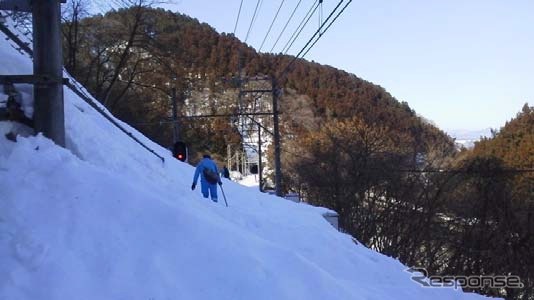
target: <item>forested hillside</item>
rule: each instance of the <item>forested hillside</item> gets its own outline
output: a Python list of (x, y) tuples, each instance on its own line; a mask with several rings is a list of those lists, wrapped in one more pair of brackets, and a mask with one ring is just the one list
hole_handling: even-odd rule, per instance
[(502, 160), (506, 167), (511, 168), (530, 168), (534, 166), (534, 108), (525, 103), (522, 109), (515, 118), (506, 123), (502, 129), (496, 132), (494, 138), (484, 138), (475, 144), (475, 148), (473, 150), (473, 154), (477, 156), (492, 156), (497, 157)]
[[(170, 115), (170, 95), (172, 87), (176, 87), (181, 100), (181, 114), (189, 115), (203, 111), (222, 113), (232, 112), (237, 103), (237, 94), (232, 77), (237, 75), (238, 65), (238, 52), (241, 51), (243, 72), (247, 75), (270, 75), (276, 77), (293, 57), (258, 53), (231, 35), (218, 33), (207, 24), (201, 24), (196, 19), (162, 10), (138, 7), (83, 19), (76, 26), (76, 35), (66, 34), (65, 50), (66, 66), (99, 99), (110, 109), (122, 118), (165, 146), (171, 143), (171, 125), (158, 123)], [(382, 88), (338, 69), (298, 59), (279, 83), (284, 92), (281, 100), (282, 130), (294, 138), (331, 120), (342, 120), (357, 117), (366, 123), (395, 128), (413, 141), (452, 144), (447, 136), (418, 117), (406, 103), (400, 103)], [(205, 120), (185, 120), (182, 125), (182, 136), (192, 147), (193, 152), (208, 150), (225, 156), (226, 144), (239, 145), (240, 139), (229, 120)], [(428, 146), (423, 143), (413, 144), (412, 152), (425, 152)], [(309, 111), (309, 119), (303, 123), (302, 116), (294, 113), (294, 109)], [(65, 28), (66, 32), (74, 31), (74, 23), (66, 23)], [(296, 98), (300, 99), (298, 109), (294, 104)]]

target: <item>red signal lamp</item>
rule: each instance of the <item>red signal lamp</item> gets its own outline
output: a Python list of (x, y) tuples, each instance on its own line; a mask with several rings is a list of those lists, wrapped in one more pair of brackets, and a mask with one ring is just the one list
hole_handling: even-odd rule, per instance
[(181, 141), (177, 141), (173, 146), (173, 153), (174, 157), (183, 162), (185, 162), (187, 158), (187, 147), (185, 143)]

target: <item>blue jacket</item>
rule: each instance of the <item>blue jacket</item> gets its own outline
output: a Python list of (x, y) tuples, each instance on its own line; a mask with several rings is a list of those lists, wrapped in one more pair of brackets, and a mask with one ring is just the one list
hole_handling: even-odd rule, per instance
[[(205, 178), (203, 172), (205, 168), (211, 169), (216, 174), (218, 175), (218, 171), (217, 167), (215, 163), (212, 159), (208, 158), (203, 158), (199, 163), (196, 168), (195, 175), (194, 174), (193, 184), (196, 184), (198, 180), (199, 174), (201, 178), (201, 185), (210, 184)], [(218, 179), (219, 183), (221, 183), (220, 176)]]

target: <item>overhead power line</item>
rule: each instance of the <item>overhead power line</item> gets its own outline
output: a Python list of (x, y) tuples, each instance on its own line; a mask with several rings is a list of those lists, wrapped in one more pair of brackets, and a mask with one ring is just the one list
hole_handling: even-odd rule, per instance
[(303, 54), (302, 57), (304, 57), (309, 51), (317, 42), (320, 38), (331, 26), (343, 12), (350, 3), (353, 0), (350, 0), (342, 9), (334, 18), (322, 32), (320, 30), (319, 32), (319, 36), (310, 46)]
[(261, 51), (262, 48), (275, 22), (282, 7), (285, 1), (286, 0), (282, 0), (275, 15), (263, 40), (258, 50), (258, 52)]
[(244, 0), (241, 0), (239, 8), (237, 17), (234, 28), (233, 32), (234, 36), (238, 25), (238, 24), (241, 12), (243, 1)]
[(261, 7), (262, 0), (258, 0), (255, 8), (254, 13), (249, 26), (244, 42), (246, 43), (247, 41), (254, 24), (260, 5)]
[(282, 49), (282, 53), (286, 54), (292, 46), (302, 31), (318, 8), (319, 7), (318, 0), (316, 0), (312, 5), (305, 16), (304, 17), (287, 42)]
[(282, 30), (278, 36), (275, 42), (269, 52), (272, 52), (273, 50), (276, 46), (281, 37), (285, 31), (285, 30), (292, 19), (295, 13), (300, 5), (302, 1), (303, 0), (299, 0), (297, 4), (293, 10), (289, 18), (285, 24)]
[(318, 26), (320, 26), (322, 24), (323, 20), (323, 0), (321, 0), (319, 1), (320, 7), (319, 16), (318, 20), (319, 18)]
[(323, 35), (326, 30), (322, 31), (323, 27), (327, 24), (328, 29), (333, 23), (341, 14), (352, 1), (353, 0), (349, 0), (343, 8), (338, 13), (330, 23), (328, 23), (332, 17), (336, 12), (344, 1), (345, 0), (341, 0), (332, 11), (326, 19), (317, 30), (304, 46), (298, 53), (286, 66), (281, 73), (280, 78), (284, 77), (292, 64), (306, 51), (306, 53), (313, 47), (319, 38)]
[[(345, 0), (341, 0), (336, 6), (332, 12), (331, 12), (327, 18), (321, 25), (313, 35), (308, 41), (298, 54), (297, 54), (295, 58), (301, 57), (300, 56), (310, 44), (317, 36), (321, 31), (321, 30), (334, 14), (338, 9), (344, 1)], [(345, 8), (353, 1), (351, 0), (350, 0), (345, 6), (344, 8)], [(337, 18), (340, 14), (339, 14), (335, 17)], [(319, 35), (319, 39), (321, 36), (323, 35)]]

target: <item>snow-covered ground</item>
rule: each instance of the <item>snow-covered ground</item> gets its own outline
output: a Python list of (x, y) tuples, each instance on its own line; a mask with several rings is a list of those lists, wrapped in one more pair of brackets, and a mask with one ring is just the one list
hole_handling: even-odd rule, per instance
[(239, 181), (238, 180), (239, 184), (250, 187), (259, 187), (259, 178), (258, 176), (253, 174), (254, 175), (248, 175), (244, 177), (240, 180)]
[[(0, 299), (138, 299), (142, 300), (189, 299), (482, 299), (477, 295), (464, 293), (451, 289), (427, 289), (414, 284), (402, 263), (354, 243), (350, 236), (337, 232), (322, 216), (326, 209), (295, 203), (225, 180), (223, 185), (230, 207), (203, 199), (198, 190), (190, 191), (194, 168), (172, 158), (169, 152), (131, 129), (136, 136), (166, 158), (165, 163), (135, 143), (69, 90), (65, 88), (65, 102), (67, 149), (60, 148), (42, 136), (19, 137), (16, 143), (3, 137), (15, 124), (0, 122)], [(32, 71), (31, 60), (15, 51), (0, 33), (0, 74), (28, 74)]]

